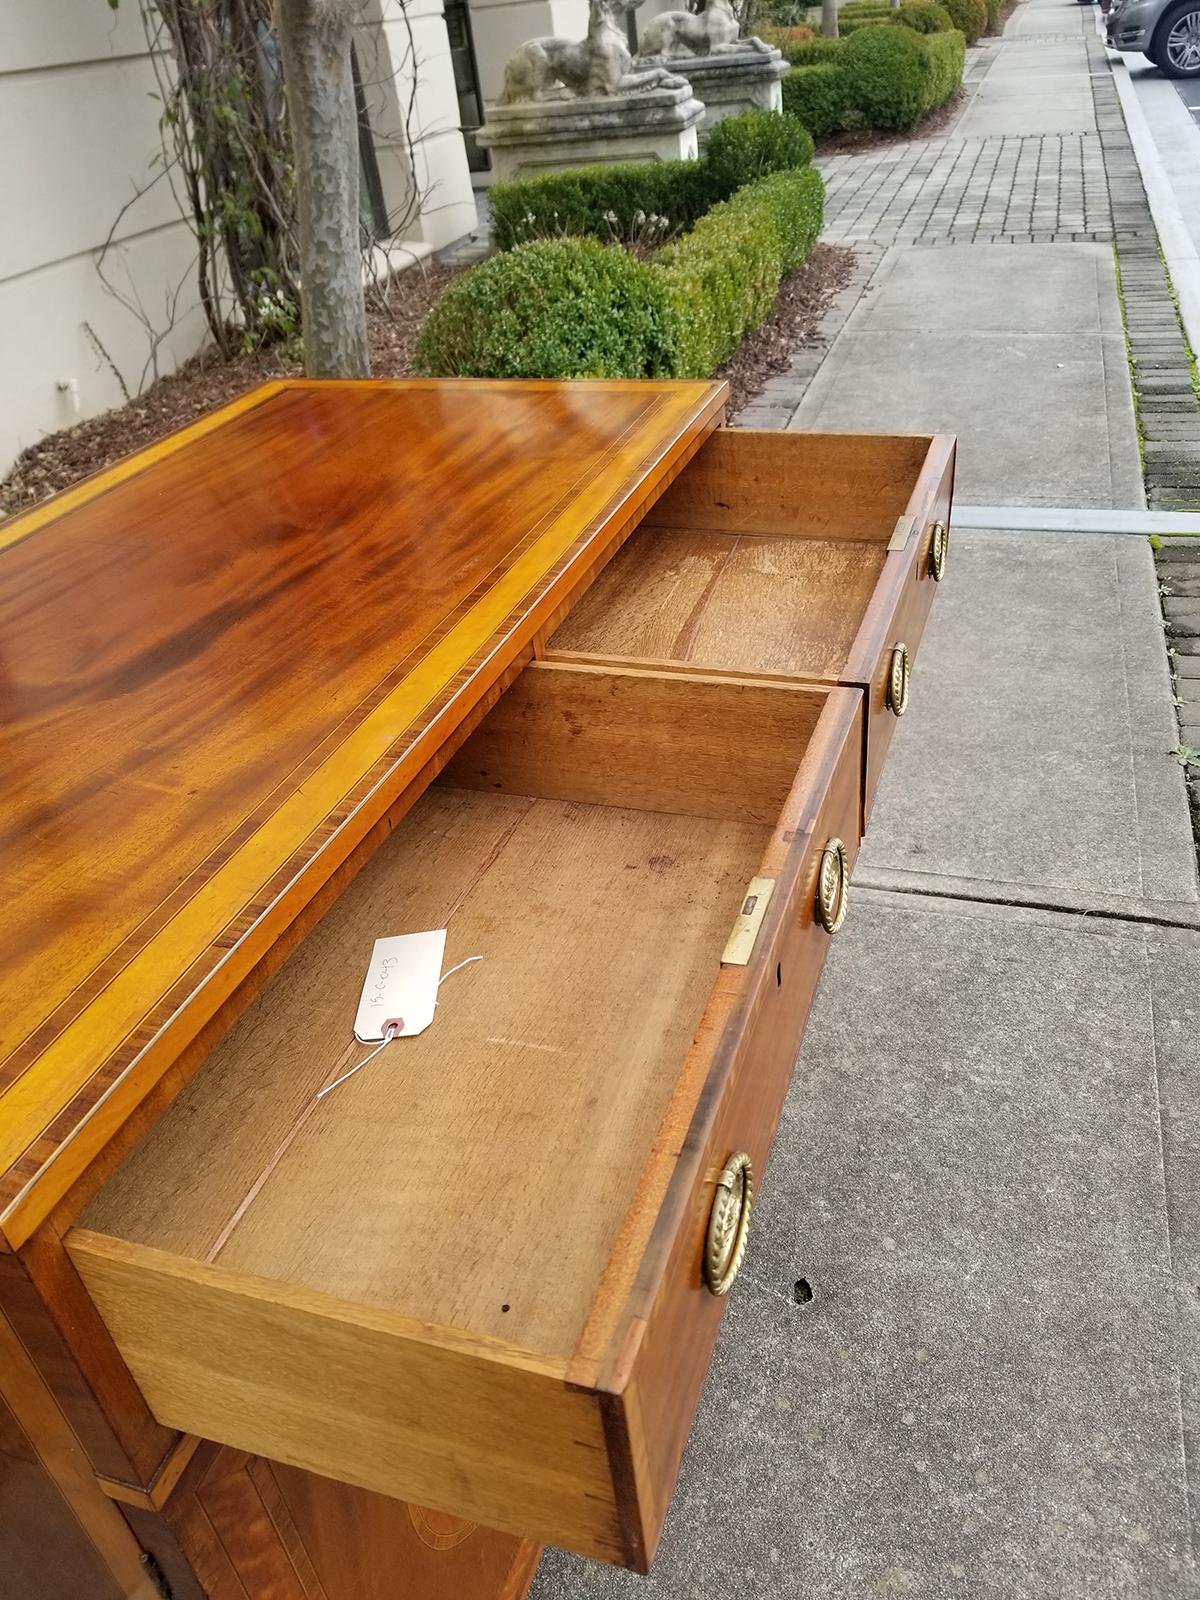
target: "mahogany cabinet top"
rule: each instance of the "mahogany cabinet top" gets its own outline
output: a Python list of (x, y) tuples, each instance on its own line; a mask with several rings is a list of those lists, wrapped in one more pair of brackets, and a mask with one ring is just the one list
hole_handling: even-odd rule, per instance
[(537, 628), (634, 524), (724, 414), (725, 386), (706, 383), (274, 382), (0, 529), (0, 879), (5, 889), (0, 934), (0, 1245), (18, 1246), (154, 1082), (529, 642)]

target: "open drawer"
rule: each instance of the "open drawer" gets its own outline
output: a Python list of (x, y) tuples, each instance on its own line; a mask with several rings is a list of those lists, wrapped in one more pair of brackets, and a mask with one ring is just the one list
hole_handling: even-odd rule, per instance
[[(729, 1283), (745, 1251), (752, 1187), (763, 1171), (817, 977), (842, 912), (858, 840), (861, 698), (855, 691), (624, 668), (531, 665), (276, 975), (82, 1216), (67, 1247), (156, 1417), (166, 1425), (600, 1558), (646, 1569), (663, 1520)], [(446, 971), (470, 955), (484, 958), (447, 979), (432, 1028), (400, 1042), (322, 1099), (315, 1096), (365, 1053), (349, 1036), (367, 958), (377, 935), (447, 927)]]
[(947, 559), (955, 448), (951, 436), (860, 436), (721, 429), (713, 433), (549, 641), (550, 659), (639, 657), (686, 663), (699, 669), (793, 676), (857, 687), (864, 693), (864, 823), (869, 812), (893, 728), (908, 703), (909, 677), (933, 594)]

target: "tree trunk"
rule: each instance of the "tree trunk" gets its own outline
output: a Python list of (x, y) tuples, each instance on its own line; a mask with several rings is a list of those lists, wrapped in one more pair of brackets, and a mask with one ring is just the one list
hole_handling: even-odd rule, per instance
[(306, 373), (312, 377), (361, 377), (369, 374), (359, 226), (359, 162), (356, 109), (350, 58), (354, 0), (276, 0), (276, 13), (296, 171), (299, 226), (302, 325)]
[(821, 32), (824, 37), (835, 38), (839, 37), (838, 16), (838, 0), (822, 0)]

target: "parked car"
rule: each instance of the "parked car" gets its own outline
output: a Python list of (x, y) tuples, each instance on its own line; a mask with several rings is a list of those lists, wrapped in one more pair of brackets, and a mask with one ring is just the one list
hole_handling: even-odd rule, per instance
[(1108, 47), (1127, 53), (1141, 53), (1150, 57), (1166, 75), (1176, 78), (1200, 77), (1200, 0), (1113, 0), (1105, 22)]

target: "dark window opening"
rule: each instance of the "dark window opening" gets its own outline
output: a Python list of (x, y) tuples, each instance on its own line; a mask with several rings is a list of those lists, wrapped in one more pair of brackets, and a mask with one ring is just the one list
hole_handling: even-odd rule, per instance
[(391, 232), (374, 140), (370, 127), (369, 116), (356, 48), (351, 46), (351, 63), (357, 119), (360, 168), (360, 198), (359, 205), (360, 227), (368, 239), (385, 239)]
[(478, 145), (475, 135), (484, 120), (482, 95), (479, 81), (467, 0), (444, 0), (444, 16), (448, 37), (459, 111), (459, 117), (470, 170), (474, 172), (490, 170), (491, 162), (488, 152)]

